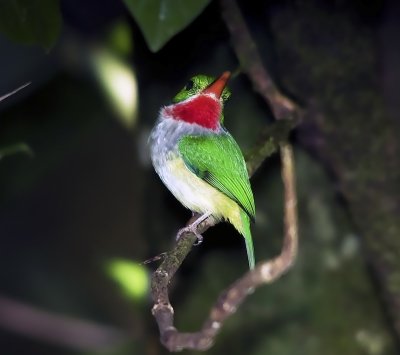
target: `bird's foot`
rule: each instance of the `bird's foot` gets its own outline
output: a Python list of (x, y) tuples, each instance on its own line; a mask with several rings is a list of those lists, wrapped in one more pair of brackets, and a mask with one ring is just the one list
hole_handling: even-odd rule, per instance
[(202, 215), (199, 218), (189, 225), (179, 230), (177, 235), (176, 240), (179, 240), (184, 233), (191, 233), (195, 235), (197, 239), (195, 243), (194, 244), (195, 246), (199, 245), (203, 242), (203, 238), (201, 234), (197, 232), (197, 228), (199, 225), (201, 223), (211, 215), (211, 213), (206, 213)]
[(195, 243), (193, 245), (198, 246), (196, 245), (200, 245), (203, 241), (203, 238), (201, 234), (197, 232), (197, 226), (199, 225), (194, 225), (194, 223), (190, 225), (180, 229), (178, 232), (176, 239), (177, 241), (181, 238), (184, 233), (191, 233), (195, 235), (197, 239)]

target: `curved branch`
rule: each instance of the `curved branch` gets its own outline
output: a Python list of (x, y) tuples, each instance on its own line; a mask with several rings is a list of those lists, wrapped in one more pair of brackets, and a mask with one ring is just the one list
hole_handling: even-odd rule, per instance
[[(297, 254), (298, 242), (298, 232), (295, 183), (295, 175), (293, 153), (290, 145), (286, 144), (281, 146), (282, 173), (285, 195), (284, 225), (285, 231), (283, 245), (280, 255), (271, 260), (258, 263), (254, 270), (249, 271), (236, 281), (220, 295), (217, 301), (211, 309), (208, 317), (200, 331), (192, 333), (181, 333), (173, 326), (174, 312), (168, 298), (168, 284), (189, 251), (196, 238), (192, 233), (179, 239), (175, 248), (169, 253), (162, 264), (153, 275), (152, 282), (152, 294), (155, 302), (152, 312), (157, 321), (160, 331), (161, 342), (171, 351), (178, 351), (185, 349), (207, 350), (213, 343), (214, 339), (219, 332), (225, 320), (235, 312), (248, 295), (261, 285), (271, 283), (276, 280), (291, 267)], [(213, 221), (205, 221), (201, 228), (204, 230), (213, 225)]]
[[(281, 253), (271, 260), (258, 263), (254, 270), (249, 271), (236, 281), (220, 295), (210, 312), (200, 331), (192, 333), (179, 332), (174, 326), (174, 311), (169, 301), (168, 288), (169, 283), (196, 241), (195, 235), (188, 233), (184, 234), (177, 242), (173, 250), (167, 253), (165, 259), (152, 276), (152, 282), (151, 291), (154, 303), (152, 313), (155, 318), (159, 328), (161, 341), (170, 351), (179, 351), (183, 349), (205, 350), (212, 346), (214, 340), (226, 319), (233, 314), (249, 294), (261, 285), (271, 283), (277, 279), (289, 269), (296, 258), (298, 246), (297, 204), (295, 182), (295, 172), (293, 154), (291, 146), (285, 142), (289, 131), (293, 127), (293, 123), (285, 125), (284, 134), (272, 136), (272, 138), (264, 139), (251, 151), (246, 160), (250, 177), (265, 159), (280, 147), (280, 152), (282, 164), (282, 176), (284, 187), (284, 238)], [(221, 0), (224, 19), (230, 32), (234, 48), (244, 70), (252, 82), (254, 87), (271, 107), (277, 120), (290, 120), (301, 115), (299, 107), (280, 92), (262, 64), (260, 57), (235, 0)], [(217, 222), (210, 217), (198, 226), (198, 231), (202, 233)], [(188, 223), (193, 221), (194, 216)]]
[(263, 64), (255, 43), (251, 36), (238, 6), (235, 0), (221, 0), (222, 15), (230, 33), (233, 47), (238, 58), (242, 69), (248, 76), (252, 83), (255, 91), (259, 93), (270, 106), (274, 115), (277, 120), (292, 118), (294, 114), (298, 114), (300, 110), (296, 103), (281, 93)]

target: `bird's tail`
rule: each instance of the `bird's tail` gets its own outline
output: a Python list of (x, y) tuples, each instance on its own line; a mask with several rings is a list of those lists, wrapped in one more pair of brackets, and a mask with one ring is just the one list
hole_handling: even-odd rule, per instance
[(255, 264), (254, 249), (253, 244), (252, 237), (250, 229), (250, 220), (248, 215), (242, 210), (241, 209), (240, 214), (242, 222), (242, 230), (240, 231), (243, 236), (244, 236), (246, 248), (248, 258), (249, 268), (254, 270)]

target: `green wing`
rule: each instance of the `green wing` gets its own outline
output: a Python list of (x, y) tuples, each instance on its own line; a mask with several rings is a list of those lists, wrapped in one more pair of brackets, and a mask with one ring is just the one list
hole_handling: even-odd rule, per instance
[(255, 217), (255, 207), (254, 200), (244, 159), (241, 150), (231, 135), (225, 131), (225, 133), (200, 136), (187, 136), (180, 139), (179, 144), (179, 150), (187, 167), (195, 174), (214, 187), (239, 204), (253, 221)]

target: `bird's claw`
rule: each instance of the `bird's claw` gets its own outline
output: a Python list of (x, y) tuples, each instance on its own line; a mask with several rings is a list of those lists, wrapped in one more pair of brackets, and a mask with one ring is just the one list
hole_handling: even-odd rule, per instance
[(195, 243), (192, 245), (197, 246), (201, 244), (202, 244), (203, 240), (203, 236), (202, 235), (197, 233), (198, 234), (195, 234), (197, 239)]
[(195, 235), (197, 239), (195, 243), (192, 245), (196, 246), (200, 245), (203, 241), (203, 239), (202, 235), (197, 232), (197, 226), (189, 225), (179, 230), (177, 235), (176, 240), (177, 241), (181, 238), (184, 233), (191, 233)]
[(181, 237), (183, 233), (191, 233), (195, 235), (197, 239), (195, 243), (193, 245), (197, 246), (201, 244), (203, 242), (203, 238), (201, 234), (197, 232), (197, 227), (205, 220), (210, 216), (211, 216), (211, 212), (209, 212), (202, 215), (195, 221), (191, 224), (179, 230), (177, 236), (176, 240), (178, 241)]

